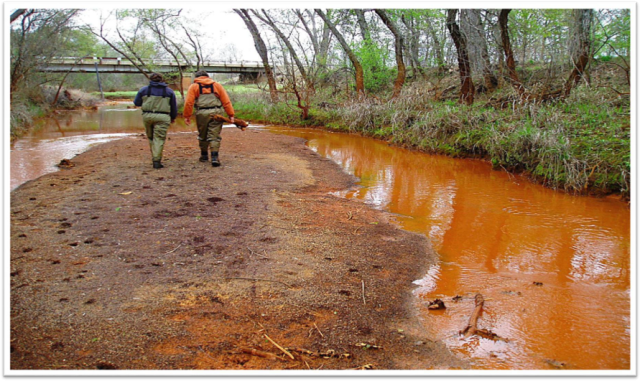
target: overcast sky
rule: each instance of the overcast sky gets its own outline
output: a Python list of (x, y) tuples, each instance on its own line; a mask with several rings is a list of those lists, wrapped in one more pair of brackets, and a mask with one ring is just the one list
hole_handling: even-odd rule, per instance
[[(200, 41), (204, 52), (209, 55), (209, 59), (214, 61), (228, 58), (231, 44), (237, 49), (237, 58), (246, 61), (261, 61), (255, 49), (252, 37), (241, 18), (231, 9), (216, 9), (205, 3), (197, 9), (190, 7), (183, 8), (182, 15), (189, 19), (199, 20), (203, 36)], [(99, 30), (101, 13), (105, 18), (114, 8), (102, 8), (100, 9), (85, 9), (78, 17), (77, 24), (87, 24)], [(115, 23), (111, 22), (106, 24), (105, 31), (113, 31)], [(116, 41), (117, 35), (112, 35)], [(167, 10), (166, 4), (162, 4)], [(124, 9), (120, 7), (116, 9)]]

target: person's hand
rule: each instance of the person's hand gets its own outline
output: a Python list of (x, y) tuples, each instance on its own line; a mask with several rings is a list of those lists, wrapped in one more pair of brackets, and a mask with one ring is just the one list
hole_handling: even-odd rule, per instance
[(230, 120), (232, 124), (235, 123), (235, 120), (233, 116), (229, 118), (231, 119)]
[(191, 123), (191, 118), (189, 117), (185, 117), (184, 120), (186, 125), (190, 125)]

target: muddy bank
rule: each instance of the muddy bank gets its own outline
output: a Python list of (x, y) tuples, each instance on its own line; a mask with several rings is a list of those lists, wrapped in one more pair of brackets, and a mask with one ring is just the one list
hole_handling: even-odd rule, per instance
[[(301, 140), (260, 131), (224, 130), (222, 168), (212, 168), (209, 163), (200, 163), (195, 135), (190, 133), (172, 134), (165, 148), (165, 169), (152, 170), (146, 137), (136, 136), (101, 145), (73, 159), (74, 166), (26, 183), (11, 193), (11, 369), (360, 369), (437, 369), (466, 368), (439, 343), (429, 340), (414, 311), (411, 282), (423, 275), (436, 256), (425, 237), (400, 230), (388, 222), (388, 215), (358, 203), (327, 194), (353, 185), (353, 180), (335, 164), (305, 148)], [(274, 344), (289, 348), (293, 360)]]

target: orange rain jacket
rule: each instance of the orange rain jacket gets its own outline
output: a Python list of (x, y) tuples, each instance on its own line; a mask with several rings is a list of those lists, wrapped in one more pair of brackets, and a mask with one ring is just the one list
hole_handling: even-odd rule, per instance
[[(186, 118), (192, 117), (193, 112), (193, 108), (196, 98), (198, 98), (200, 94), (200, 89), (198, 84), (206, 85), (213, 84), (214, 89), (214, 93), (220, 100), (225, 111), (229, 117), (234, 117), (234, 110), (228, 94), (221, 84), (218, 83), (207, 77), (199, 77), (194, 80), (194, 83), (189, 86), (182, 115)], [(211, 90), (208, 88), (203, 88), (203, 93), (207, 93)]]

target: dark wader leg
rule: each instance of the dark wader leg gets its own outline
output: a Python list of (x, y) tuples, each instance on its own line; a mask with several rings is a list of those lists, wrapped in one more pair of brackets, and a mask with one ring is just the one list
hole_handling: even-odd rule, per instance
[(221, 133), (223, 122), (217, 122), (210, 119), (210, 115), (222, 112), (219, 110), (201, 110), (196, 113), (196, 120), (199, 133), (198, 140), (203, 157), (209, 148), (211, 150), (212, 162), (213, 166), (219, 166), (218, 153), (222, 141)]
[[(162, 155), (167, 133), (170, 123), (170, 119), (168, 115), (147, 113), (143, 115), (143, 120), (145, 127), (147, 138), (148, 138), (152, 156), (152, 161), (155, 162), (160, 163), (162, 159)], [(153, 167), (156, 167), (155, 163)]]

